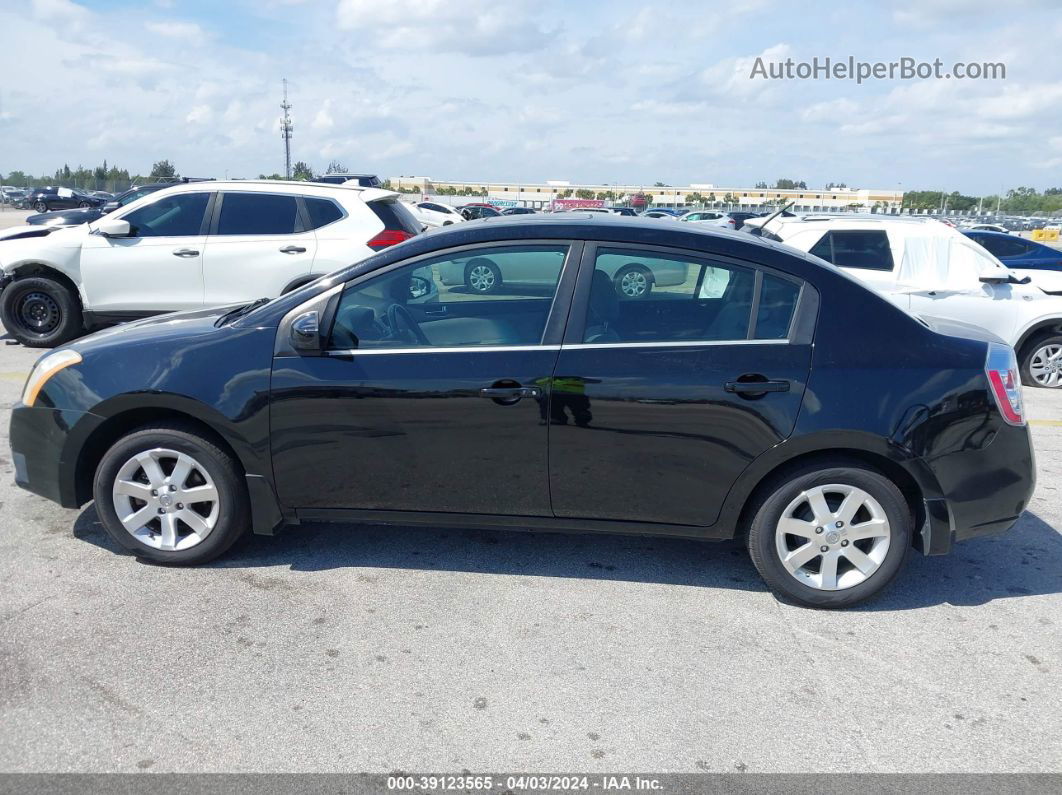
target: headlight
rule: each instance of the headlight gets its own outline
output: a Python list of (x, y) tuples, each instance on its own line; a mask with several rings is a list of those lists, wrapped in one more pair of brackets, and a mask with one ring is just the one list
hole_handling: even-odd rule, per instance
[(52, 376), (64, 368), (82, 362), (82, 356), (74, 350), (64, 349), (46, 355), (39, 360), (33, 368), (25, 385), (22, 396), (22, 403), (27, 406), (33, 405), (41, 389)]

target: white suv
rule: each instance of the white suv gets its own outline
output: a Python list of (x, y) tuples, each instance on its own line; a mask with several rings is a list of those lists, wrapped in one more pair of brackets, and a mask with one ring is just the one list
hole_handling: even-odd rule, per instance
[[(1024, 383), (1031, 386), (1062, 388), (1062, 295), (1050, 294), (1014, 274), (986, 250), (950, 226), (931, 220), (855, 217), (806, 216), (775, 218), (764, 226), (764, 235), (834, 263), (915, 315), (954, 319), (986, 328), (1013, 346), (1017, 354)], [(758, 218), (750, 226), (764, 225)]]
[(262, 297), (275, 297), (417, 234), (421, 228), (394, 192), (379, 189), (278, 181), (213, 181), (182, 184), (150, 194), (92, 223), (57, 229), (42, 237), (0, 241), (0, 316), (7, 331), (26, 346), (52, 347), (98, 326), (170, 311), (246, 302)]

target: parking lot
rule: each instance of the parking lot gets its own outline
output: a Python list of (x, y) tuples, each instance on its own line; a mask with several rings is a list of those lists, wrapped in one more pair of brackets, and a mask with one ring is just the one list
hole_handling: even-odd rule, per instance
[(216, 563), (189, 570), (142, 564), (111, 542), (92, 509), (65, 510), (15, 487), (7, 442), (8, 415), (38, 351), (0, 345), (0, 728), (0, 769), (7, 771), (653, 771), (823, 771), (1002, 772), (1062, 770), (1062, 393), (1026, 389), (1025, 398), (1037, 452), (1038, 486), (1030, 510), (1008, 534), (961, 544), (949, 558), (915, 558), (885, 598), (845, 612), (814, 611), (781, 604), (765, 589), (741, 546), (662, 539), (303, 524), (276, 538), (249, 537)]

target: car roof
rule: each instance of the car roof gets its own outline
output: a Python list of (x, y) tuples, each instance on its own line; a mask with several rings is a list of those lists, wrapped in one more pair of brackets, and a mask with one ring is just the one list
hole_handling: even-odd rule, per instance
[(236, 180), (180, 183), (167, 186), (158, 192), (172, 193), (226, 190), (232, 191), (251, 190), (283, 193), (288, 192), (308, 195), (350, 199), (356, 196), (367, 202), (396, 198), (400, 195), (394, 191), (357, 185), (344, 185), (290, 180)]

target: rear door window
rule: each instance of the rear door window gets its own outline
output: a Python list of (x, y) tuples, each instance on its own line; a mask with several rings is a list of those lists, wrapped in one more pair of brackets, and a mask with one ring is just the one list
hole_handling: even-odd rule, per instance
[(894, 262), (887, 235), (884, 230), (834, 230), (826, 233), (810, 251), (810, 253), (838, 266), (868, 270), (889, 271), (894, 270)]
[(217, 232), (218, 235), (279, 235), (302, 231), (300, 227), (297, 199), (293, 196), (260, 193), (233, 192), (222, 194), (223, 198)]

